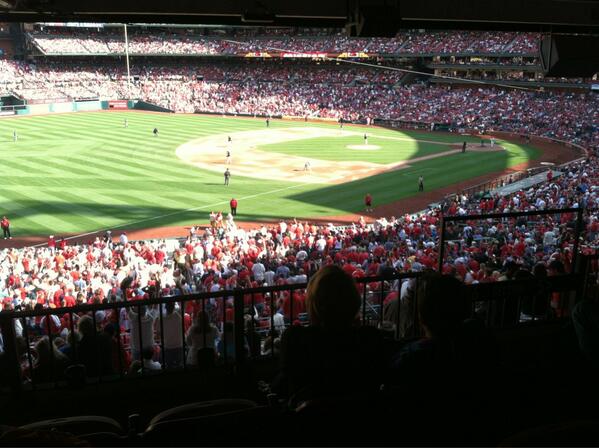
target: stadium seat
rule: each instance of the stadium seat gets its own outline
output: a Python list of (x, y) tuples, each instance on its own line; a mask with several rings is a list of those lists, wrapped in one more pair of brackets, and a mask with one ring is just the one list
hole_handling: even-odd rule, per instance
[(125, 432), (120, 424), (115, 420), (111, 418), (100, 416), (77, 416), (73, 417), (69, 417), (46, 420), (36, 422), (21, 426), (20, 429), (31, 430), (57, 430), (63, 432), (70, 433), (77, 436), (96, 433), (112, 434), (117, 435), (125, 435)]
[(581, 420), (575, 421), (561, 422), (528, 429), (513, 435), (503, 440), (498, 446), (505, 447), (528, 446), (599, 446), (599, 420)]
[(278, 425), (276, 420), (278, 413), (275, 409), (267, 406), (260, 406), (249, 400), (226, 399), (214, 401), (194, 403), (170, 409), (154, 417), (146, 430), (141, 436), (141, 443), (145, 445), (184, 445), (237, 444), (266, 443), (274, 433), (255, 430), (268, 423), (269, 428)]
[(160, 413), (153, 418), (149, 423), (149, 427), (161, 423), (168, 421), (193, 417), (201, 417), (256, 407), (257, 405), (254, 401), (239, 399), (222, 399), (211, 401), (197, 402), (171, 408)]

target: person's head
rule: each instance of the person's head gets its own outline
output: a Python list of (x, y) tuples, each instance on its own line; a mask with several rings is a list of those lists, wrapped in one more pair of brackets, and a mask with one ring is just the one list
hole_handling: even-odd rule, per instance
[(144, 360), (152, 360), (154, 352), (152, 347), (145, 347), (142, 351), (142, 356)]
[(360, 306), (361, 300), (353, 278), (336, 265), (329, 265), (318, 270), (308, 283), (306, 299), (306, 306), (312, 325), (324, 327), (348, 327), (354, 325)]
[(533, 269), (533, 275), (537, 278), (538, 278), (542, 279), (547, 277), (547, 269), (545, 264), (541, 262), (540, 262), (536, 264), (535, 265)]
[(175, 308), (175, 303), (173, 302), (168, 302), (170, 303), (166, 303), (165, 306), (166, 313), (170, 315), (171, 314), (174, 312)]
[(128, 375), (133, 376), (137, 375), (139, 372), (142, 366), (141, 361), (137, 360), (133, 360), (135, 361), (132, 361), (128, 370)]
[(427, 336), (437, 338), (443, 338), (450, 337), (459, 328), (465, 317), (465, 304), (463, 292), (463, 284), (453, 276), (446, 275), (442, 275), (438, 273), (429, 273), (418, 280), (418, 311), (421, 324)]
[(559, 260), (554, 259), (549, 263), (548, 268), (548, 275), (551, 276), (562, 275), (566, 273), (565, 270), (564, 264)]
[(54, 340), (51, 345), (48, 336), (44, 336), (37, 341), (34, 347), (37, 357), (36, 361), (38, 365), (43, 364), (49, 364), (53, 361), (55, 362), (64, 358), (64, 355), (58, 350), (54, 344)]
[(207, 313), (201, 311), (197, 313), (196, 313), (194, 317), (193, 322), (194, 331), (197, 333), (202, 333), (208, 331), (209, 325), (209, 321)]
[(94, 333), (94, 326), (92, 318), (90, 316), (84, 315), (79, 319), (78, 324), (78, 330), (82, 337), (93, 337)]

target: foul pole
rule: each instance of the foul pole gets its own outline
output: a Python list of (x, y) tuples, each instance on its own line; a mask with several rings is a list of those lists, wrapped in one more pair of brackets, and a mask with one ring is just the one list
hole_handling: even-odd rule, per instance
[(127, 78), (127, 90), (129, 98), (128, 97), (129, 100), (131, 96), (131, 92), (130, 79), (131, 81), (130, 71), (129, 54), (128, 41), (127, 24), (124, 24), (125, 49), (126, 62)]

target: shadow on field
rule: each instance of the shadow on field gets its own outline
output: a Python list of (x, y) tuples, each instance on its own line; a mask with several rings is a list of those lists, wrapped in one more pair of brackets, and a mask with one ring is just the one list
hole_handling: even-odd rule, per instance
[(314, 190), (297, 193), (287, 197), (292, 200), (319, 206), (337, 209), (343, 213), (354, 213), (363, 209), (364, 196), (369, 192), (373, 197), (374, 206), (391, 203), (404, 198), (418, 195), (418, 178), (423, 175), (425, 191), (429, 191), (453, 185), (470, 186), (480, 182), (477, 177), (503, 172), (508, 166), (511, 155), (507, 152), (465, 152), (418, 162), (404, 168), (349, 182), (327, 186)]
[[(415, 163), (413, 166), (342, 184), (331, 185), (300, 192), (274, 193), (272, 198), (265, 196), (246, 200), (238, 196), (238, 220), (271, 222), (284, 218), (296, 217), (303, 220), (302, 211), (307, 216), (336, 216), (351, 213), (362, 213), (364, 209), (363, 200), (366, 193), (371, 193), (375, 207), (409, 197), (425, 196), (418, 193), (418, 179), (421, 174), (424, 178), (425, 194), (444, 187), (457, 188), (456, 184), (468, 186), (478, 183), (477, 176), (501, 172), (506, 168), (514, 155), (507, 152), (484, 153), (480, 152), (467, 152)], [(185, 200), (193, 210), (183, 210), (178, 206), (171, 205), (168, 200), (158, 200), (153, 204), (134, 204), (112, 203), (98, 204), (91, 201), (77, 201), (73, 202), (37, 200), (16, 195), (17, 199), (0, 203), (0, 214), (6, 214), (13, 222), (11, 229), (15, 235), (44, 235), (71, 232), (82, 232), (107, 228), (119, 228), (136, 229), (208, 222), (210, 210), (229, 212), (228, 199), (223, 199), (221, 204), (203, 208), (203, 204)], [(184, 187), (174, 199), (181, 203), (186, 191)], [(219, 182), (196, 184), (200, 189), (202, 185), (223, 185)], [(141, 187), (137, 182), (131, 189), (136, 189)], [(431, 203), (441, 198), (431, 198)], [(526, 154), (530, 154), (528, 148), (524, 148)], [(271, 204), (277, 207), (261, 207)], [(126, 187), (123, 191), (125, 197), (127, 192)]]

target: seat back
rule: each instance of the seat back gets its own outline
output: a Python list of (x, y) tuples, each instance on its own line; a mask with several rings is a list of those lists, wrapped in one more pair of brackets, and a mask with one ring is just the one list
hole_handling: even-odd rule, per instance
[(239, 399), (219, 399), (219, 400), (196, 402), (174, 407), (166, 410), (153, 417), (149, 424), (149, 427), (163, 422), (188, 418), (195, 418), (231, 412), (258, 407), (254, 401)]
[(59, 418), (40, 421), (21, 426), (22, 429), (35, 430), (56, 430), (70, 433), (76, 435), (104, 432), (124, 435), (125, 431), (117, 421), (111, 418), (100, 416), (95, 416), (82, 416)]
[(141, 445), (191, 445), (206, 446), (223, 444), (245, 446), (255, 443), (263, 444), (272, 441), (272, 432), (263, 430), (265, 424), (272, 427), (277, 425), (277, 419), (276, 410), (267, 406), (254, 406), (246, 408), (214, 414), (160, 421), (150, 424), (146, 430), (141, 436)]

